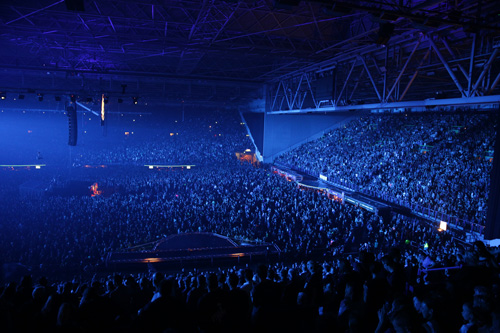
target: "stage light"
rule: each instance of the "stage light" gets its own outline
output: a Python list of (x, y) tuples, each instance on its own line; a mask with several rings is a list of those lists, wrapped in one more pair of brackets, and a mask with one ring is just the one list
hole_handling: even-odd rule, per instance
[(133, 104), (137, 105), (138, 103), (138, 97), (132, 97), (133, 101)]
[(0, 92), (0, 99), (5, 100), (6, 98), (6, 93), (4, 92)]
[(440, 225), (438, 229), (440, 231), (446, 231), (447, 229), (447, 222), (441, 221), (440, 220)]
[(37, 94), (38, 98), (38, 101), (41, 101), (39, 102), (43, 101), (43, 94), (39, 93)]
[(101, 115), (100, 113), (101, 119), (101, 126), (104, 126), (105, 116), (105, 104), (106, 104), (105, 100), (105, 96), (106, 95), (102, 94), (101, 105)]

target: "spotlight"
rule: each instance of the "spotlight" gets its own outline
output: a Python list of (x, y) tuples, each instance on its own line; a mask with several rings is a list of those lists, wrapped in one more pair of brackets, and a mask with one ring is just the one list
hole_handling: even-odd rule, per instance
[(18, 97), (18, 99), (22, 100), (22, 98), (23, 100), (25, 96), (23, 94), (19, 94)]
[(39, 93), (37, 94), (38, 98), (38, 101), (41, 101), (39, 102), (43, 101), (43, 94)]
[(5, 100), (6, 98), (6, 93), (4, 92), (0, 92), (0, 99)]
[(133, 104), (137, 105), (138, 103), (138, 97), (132, 97), (133, 101)]

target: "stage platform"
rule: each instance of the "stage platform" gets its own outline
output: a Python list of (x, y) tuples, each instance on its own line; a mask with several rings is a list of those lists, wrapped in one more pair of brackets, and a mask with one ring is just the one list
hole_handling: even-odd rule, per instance
[(113, 269), (138, 269), (151, 265), (157, 270), (166, 269), (199, 268), (218, 267), (258, 262), (277, 259), (280, 255), (280, 250), (276, 245), (268, 243), (260, 243), (252, 244), (234, 240), (227, 237), (211, 233), (187, 233), (170, 236), (157, 242), (152, 250), (142, 250), (132, 249), (125, 251), (120, 251), (109, 253), (106, 260), (106, 267)]

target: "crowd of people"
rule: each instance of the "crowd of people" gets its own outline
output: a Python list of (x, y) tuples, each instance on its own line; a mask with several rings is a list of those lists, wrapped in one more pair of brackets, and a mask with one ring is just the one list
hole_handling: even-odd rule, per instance
[(195, 110), (185, 111), (184, 120), (180, 117), (165, 117), (159, 121), (163, 126), (149, 126), (157, 120), (154, 116), (135, 117), (131, 126), (122, 128), (129, 129), (125, 132), (117, 132), (113, 135), (121, 140), (114, 140), (107, 144), (103, 144), (102, 136), (99, 134), (85, 138), (85, 145), (77, 145), (74, 149), (71, 164), (76, 167), (84, 165), (102, 164), (127, 165), (164, 164), (172, 165), (183, 164), (209, 165), (215, 162), (219, 164), (230, 163), (234, 158), (235, 152), (242, 152), (252, 147), (251, 143), (244, 130), (242, 120), (238, 113), (218, 110), (212, 110), (208, 112), (202, 112)]
[[(42, 263), (50, 268), (59, 267), (66, 269), (71, 265), (78, 267), (92, 266), (103, 261), (108, 252), (155, 241), (172, 234), (188, 232), (212, 232), (234, 238), (276, 243), (284, 253), (308, 253), (317, 248), (324, 249), (331, 245), (334, 251), (339, 251), (346, 246), (346, 240), (353, 241), (355, 228), (363, 226), (367, 246), (371, 248), (398, 242), (425, 227), (415, 223), (398, 223), (406, 217), (399, 216), (395, 223), (384, 224), (381, 218), (356, 206), (342, 204), (314, 191), (299, 190), (295, 184), (268, 170), (247, 165), (234, 165), (233, 168), (204, 168), (182, 169), (173, 171), (123, 168), (91, 169), (85, 170), (99, 185), (103, 193), (97, 196), (60, 196), (57, 189), (38, 200), (20, 198), (16, 189), (5, 184), (0, 205), (3, 219), (1, 241), (3, 260), (10, 262), (22, 262), (30, 266)], [(369, 236), (368, 229), (384, 231)], [(399, 232), (390, 232), (390, 228), (397, 228)]]
[[(71, 168), (51, 166), (38, 170), (2, 169), (0, 193), (0, 246), (3, 284), (0, 288), (0, 318), (2, 331), (11, 332), (34, 330), (81, 332), (93, 331), (222, 332), (264, 332), (268, 331), (323, 332), (334, 330), (354, 332), (495, 331), (499, 326), (498, 298), (499, 275), (497, 249), (487, 249), (481, 241), (472, 246), (463, 242), (464, 234), (457, 230), (442, 231), (416, 217), (399, 214), (378, 215), (357, 206), (341, 202), (316, 189), (308, 189), (286, 179), (265, 165), (257, 167), (237, 160), (234, 154), (250, 145), (237, 115), (223, 120), (222, 114), (190, 116), (166, 130), (110, 146), (86, 144), (76, 148)], [(458, 213), (485, 200), (490, 162), (484, 160), (483, 149), (492, 149), (492, 140), (482, 132), (493, 126), (487, 115), (478, 114), (462, 118), (456, 115), (414, 116), (363, 118), (283, 156), (280, 161), (327, 172), (330, 178), (337, 176), (370, 189), (384, 189), (419, 203), (453, 204)], [(274, 243), (283, 251), (278, 262), (253, 263), (240, 267), (220, 267), (216, 269), (166, 272), (151, 270), (138, 273), (109, 272), (105, 265), (107, 254), (158, 241), (170, 235), (190, 232), (211, 232), (239, 240)], [(100, 193), (73, 195), (61, 191), (69, 180), (99, 184)], [(52, 185), (38, 197), (23, 196), (18, 187), (31, 181)], [(7, 279), (11, 263), (20, 263), (29, 270), (21, 280)], [(143, 164), (160, 162), (171, 164), (196, 164), (191, 168), (145, 168)], [(445, 188), (451, 191), (456, 185), (455, 193), (469, 192), (469, 197), (444, 195)], [(410, 174), (421, 175), (421, 190)], [(86, 168), (82, 165), (107, 165), (103, 168)]]
[(419, 114), (370, 115), (354, 120), (343, 127), (329, 132), (319, 139), (305, 144), (278, 157), (276, 162), (305, 170), (316, 175), (323, 174), (330, 180), (365, 192), (374, 193), (379, 197), (390, 196), (396, 201), (406, 202), (413, 207), (419, 206), (455, 217), (484, 225), (486, 216), (486, 207), (489, 191), (489, 180), (492, 163), (496, 125), (496, 117), (494, 113), (433, 113)]
[(384, 252), (361, 251), (357, 254), (324, 261), (307, 260), (290, 263), (261, 263), (253, 266), (221, 268), (203, 271), (154, 272), (133, 274), (117, 273), (84, 279), (54, 280), (42, 276), (36, 279), (30, 275), (0, 287), (0, 326), (3, 332), (20, 332), (38, 330), (58, 332), (266, 332), (286, 331), (293, 332), (497, 332), (500, 328), (500, 285), (498, 259), (498, 250), (488, 249), (480, 240), (471, 247), (457, 252), (450, 251), (445, 264), (461, 266), (440, 270), (437, 278), (426, 277), (437, 271), (429, 271), (443, 264), (429, 253), (421, 252), (413, 257), (407, 249), (393, 247)]

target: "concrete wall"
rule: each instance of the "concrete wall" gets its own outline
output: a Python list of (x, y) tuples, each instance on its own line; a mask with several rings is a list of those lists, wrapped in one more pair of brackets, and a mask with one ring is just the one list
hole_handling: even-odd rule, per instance
[(275, 157), (284, 152), (308, 141), (314, 140), (320, 137), (326, 132), (341, 125), (350, 120), (360, 116), (360, 114), (347, 112), (343, 113), (320, 114), (288, 114), (272, 115), (266, 114), (264, 117), (264, 131), (263, 154), (265, 163), (272, 163)]
[(249, 112), (243, 114), (246, 123), (251, 135), (253, 141), (256, 147), (260, 154), (263, 154), (264, 132), (264, 113)]

